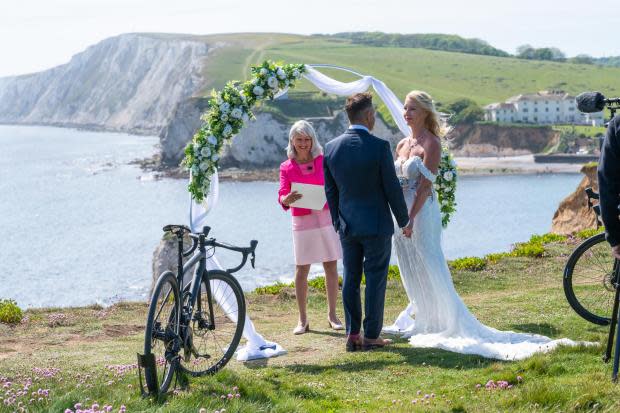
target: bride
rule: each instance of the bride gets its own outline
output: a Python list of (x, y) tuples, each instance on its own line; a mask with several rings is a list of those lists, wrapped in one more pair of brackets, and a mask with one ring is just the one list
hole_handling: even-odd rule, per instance
[(383, 332), (406, 336), (413, 347), (433, 347), (466, 354), (475, 354), (490, 358), (503, 359), (523, 359), (539, 351), (547, 351), (561, 344), (576, 344), (568, 339), (552, 340), (546, 336), (500, 331), (483, 325), (469, 311), (455, 290), (441, 245), (441, 216), (436, 194), (433, 189), (433, 183), (437, 174), (441, 155), (441, 138), (445, 132), (441, 126), (431, 97), (426, 92), (412, 91), (406, 97), (404, 108), (404, 117), (411, 130), (411, 136), (405, 138), (397, 145), (395, 166), (409, 210), (411, 238), (407, 238), (399, 231), (395, 231), (393, 242), (402, 281), (410, 302), (392, 326), (385, 327)]

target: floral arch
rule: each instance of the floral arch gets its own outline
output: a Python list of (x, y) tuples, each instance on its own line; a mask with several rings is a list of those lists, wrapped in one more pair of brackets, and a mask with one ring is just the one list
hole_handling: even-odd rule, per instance
[[(344, 96), (368, 90), (371, 86), (381, 98), (390, 112), (400, 130), (405, 136), (409, 135), (409, 128), (401, 115), (402, 103), (384, 83), (374, 77), (362, 75), (352, 70), (332, 65), (280, 64), (271, 61), (266, 61), (251, 68), (251, 79), (245, 82), (229, 81), (221, 91), (213, 91), (209, 103), (209, 108), (202, 116), (203, 123), (185, 149), (185, 157), (182, 164), (190, 171), (190, 181), (188, 189), (194, 202), (203, 203), (203, 208), (210, 209), (216, 201), (217, 169), (223, 147), (232, 137), (238, 133), (249, 120), (255, 118), (251, 110), (258, 101), (276, 98), (290, 88), (294, 88), (297, 81), (304, 77), (324, 92)], [(456, 166), (448, 150), (444, 147), (435, 185), (442, 215), (442, 225), (446, 227), (455, 209), (455, 194), (457, 175)], [(349, 83), (340, 82), (328, 77), (315, 69), (322, 67), (329, 67), (350, 72), (361, 78)], [(209, 205), (204, 205), (205, 199)]]

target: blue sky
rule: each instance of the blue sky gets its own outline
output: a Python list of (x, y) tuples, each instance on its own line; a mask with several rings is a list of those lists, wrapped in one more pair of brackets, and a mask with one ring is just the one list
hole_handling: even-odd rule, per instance
[(447, 33), (484, 39), (494, 46), (513, 53), (516, 47), (526, 43), (538, 47), (555, 46), (570, 56), (585, 53), (595, 56), (620, 55), (620, 41), (610, 35), (612, 27), (620, 27), (620, 2), (616, 0), (585, 1), (581, 0), (546, 1), (542, 0), (443, 0), (439, 1), (349, 0), (270, 1), (265, 0), (3, 0), (0, 4), (0, 76), (22, 74), (46, 69), (67, 62), (72, 55), (105, 38), (126, 32), (157, 32), (202, 34), (236, 32), (332, 33), (346, 31), (380, 31), (406, 33)]

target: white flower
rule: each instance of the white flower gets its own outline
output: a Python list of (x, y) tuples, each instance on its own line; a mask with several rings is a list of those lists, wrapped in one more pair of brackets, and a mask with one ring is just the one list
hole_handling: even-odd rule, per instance
[(258, 96), (262, 96), (264, 92), (264, 90), (263, 88), (259, 86), (255, 86), (253, 89), (253, 91), (254, 95)]
[(247, 100), (247, 98), (245, 94), (245, 91), (243, 91), (240, 93), (240, 97), (243, 103), (244, 101), (244, 104)]
[(208, 143), (210, 143), (212, 145), (216, 145), (218, 141), (217, 142), (217, 138), (213, 135), (210, 135), (207, 139)]
[(200, 153), (200, 149), (197, 145), (193, 145), (193, 152), (196, 157), (198, 157)]
[(270, 88), (274, 89), (278, 87), (278, 81), (275, 76), (274, 78), (273, 76), (268, 78), (267, 83)]
[(241, 109), (239, 108), (234, 108), (231, 112), (231, 117), (236, 119), (240, 119), (241, 118), (243, 113)]
[(206, 146), (202, 148), (201, 152), (200, 152), (203, 157), (209, 157), (211, 154), (211, 150), (207, 147)]
[(276, 73), (278, 78), (284, 80), (286, 77), (286, 73), (281, 69), (283, 68), (278, 68)]
[(232, 126), (230, 124), (226, 124), (223, 131), (223, 135), (227, 137), (231, 135), (232, 131)]
[(257, 78), (253, 78), (251, 82), (254, 86), (255, 85), (257, 84), (259, 80)]
[(211, 158), (212, 161), (215, 162), (219, 159), (219, 155), (216, 153), (214, 153)]
[(225, 114), (229, 112), (230, 110), (230, 104), (227, 102), (225, 102), (221, 104), (220, 107), (219, 106), (221, 112)]
[(434, 187), (435, 190), (438, 191), (442, 188), (440, 186), (439, 184), (435, 184)]
[(293, 76), (296, 78), (299, 78), (300, 77), (300, 73), (299, 70), (295, 69), (293, 72)]
[(449, 182), (450, 181), (453, 179), (453, 173), (450, 171), (448, 171), (443, 174), (444, 179)]
[(242, 119), (244, 123), (249, 121), (249, 115), (247, 113), (243, 113), (242, 118)]
[(201, 162), (199, 167), (202, 172), (206, 172), (207, 171), (209, 167), (209, 163), (205, 161), (204, 161), (202, 162)]
[(265, 76), (268, 72), (269, 71), (265, 68), (261, 68), (260, 71), (260, 75)]
[(228, 115), (224, 114), (223, 113), (220, 117), (220, 119), (223, 123), (224, 122), (228, 121)]
[(445, 189), (446, 192), (451, 192), (453, 191), (453, 187), (449, 185), (449, 187), (448, 185)]
[(290, 82), (287, 78), (285, 81), (285, 86), (288, 87), (290, 83)]
[(456, 166), (456, 161), (455, 163), (454, 159), (450, 159), (450, 163), (451, 167), (455, 168)]
[(200, 171), (200, 170), (198, 165), (193, 165), (191, 168), (191, 170), (192, 174), (197, 175)]

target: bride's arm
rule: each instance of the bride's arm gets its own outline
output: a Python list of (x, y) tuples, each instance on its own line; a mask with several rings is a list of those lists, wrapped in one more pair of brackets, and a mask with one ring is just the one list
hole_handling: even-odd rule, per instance
[[(432, 188), (433, 182), (423, 175), (422, 173), (417, 187), (414, 202), (409, 212), (410, 222), (410, 226), (413, 226), (414, 219), (432, 192)], [(437, 143), (433, 142), (427, 149), (425, 153), (423, 164), (431, 173), (435, 175), (437, 174), (441, 155), (441, 146)]]

